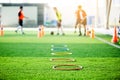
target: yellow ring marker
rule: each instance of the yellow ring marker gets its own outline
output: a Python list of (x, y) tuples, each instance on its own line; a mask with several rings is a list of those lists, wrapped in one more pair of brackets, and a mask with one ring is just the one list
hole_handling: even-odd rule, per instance
[(55, 55), (69, 55), (73, 53), (68, 52), (54, 52), (50, 54)]
[(75, 60), (76, 59), (68, 58), (51, 58), (50, 61), (63, 61), (70, 62), (74, 62)]

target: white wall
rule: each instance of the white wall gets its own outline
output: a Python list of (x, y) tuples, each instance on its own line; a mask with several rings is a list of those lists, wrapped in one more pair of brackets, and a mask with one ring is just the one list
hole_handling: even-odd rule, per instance
[[(8, 27), (14, 27), (18, 25), (18, 19), (19, 5), (18, 7), (16, 6), (10, 6), (12, 7), (9, 6), (7, 7), (2, 7), (2, 24)], [(24, 15), (30, 18), (28, 19), (24, 19), (24, 24), (29, 21), (33, 21), (35, 26), (37, 23), (37, 7), (32, 7), (34, 6), (30, 7), (32, 6), (26, 7), (26, 5), (23, 9)]]

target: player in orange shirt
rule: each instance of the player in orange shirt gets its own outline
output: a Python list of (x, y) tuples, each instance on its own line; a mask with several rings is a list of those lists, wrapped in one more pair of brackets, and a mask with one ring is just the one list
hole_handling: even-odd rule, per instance
[(24, 18), (28, 18), (29, 17), (25, 17), (23, 13), (23, 6), (20, 6), (20, 11), (18, 13), (18, 17), (19, 27), (18, 25), (17, 30), (14, 31), (17, 32), (20, 28), (23, 35), (24, 34), (23, 27), (23, 20)]
[(80, 6), (79, 4), (78, 9), (75, 13), (76, 14), (76, 18), (75, 31), (76, 33), (76, 29), (78, 25), (79, 27), (79, 36), (81, 36), (82, 35), (81, 30), (81, 25), (85, 26), (84, 27), (84, 37), (86, 34), (86, 29), (87, 19), (87, 15), (85, 11), (83, 10), (81, 4)]

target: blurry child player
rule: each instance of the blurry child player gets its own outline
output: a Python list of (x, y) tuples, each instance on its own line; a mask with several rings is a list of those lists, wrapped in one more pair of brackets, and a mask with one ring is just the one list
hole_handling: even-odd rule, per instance
[(119, 37), (120, 35), (120, 14), (119, 16), (119, 23), (118, 32)]
[(20, 11), (18, 13), (18, 19), (19, 27), (18, 25), (17, 30), (14, 31), (17, 32), (20, 28), (23, 35), (24, 34), (25, 34), (23, 30), (23, 20), (24, 18), (28, 18), (29, 17), (25, 17), (23, 11), (23, 6), (20, 6)]
[(86, 12), (83, 10), (81, 5), (79, 5), (78, 8), (75, 13), (76, 15), (76, 19), (75, 30), (75, 34), (76, 32), (77, 26), (79, 29), (79, 36), (83, 35), (82, 34), (81, 31), (81, 27), (83, 24), (84, 28), (84, 37), (86, 34), (86, 29), (87, 19), (86, 15), (87, 16)]
[(59, 35), (59, 29), (61, 29), (62, 35), (65, 35), (63, 31), (62, 21), (62, 17), (61, 14), (55, 6), (54, 8), (53, 8), (56, 14), (57, 20), (57, 28), (58, 30), (57, 35)]

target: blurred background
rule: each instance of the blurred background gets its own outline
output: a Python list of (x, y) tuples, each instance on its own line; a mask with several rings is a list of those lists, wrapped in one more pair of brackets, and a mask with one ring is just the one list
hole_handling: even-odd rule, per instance
[(33, 28), (38, 26), (39, 25), (44, 25), (47, 27), (55, 27), (56, 25), (56, 19), (55, 14), (53, 10), (53, 7), (57, 7), (61, 13), (62, 15), (63, 26), (69, 28), (74, 27), (75, 23), (75, 12), (77, 8), (78, 5), (82, 5), (82, 8), (86, 11), (87, 15), (87, 23), (88, 27), (90, 25), (97, 27), (102, 27), (107, 28), (112, 27), (115, 25), (119, 26), (120, 14), (120, 0), (0, 0), (0, 10), (1, 20), (2, 24), (6, 27), (14, 27), (18, 26), (18, 16), (19, 6), (21, 6), (21, 5), (25, 8), (23, 9), (25, 16), (29, 17), (29, 19), (24, 19), (24, 26), (27, 27), (33, 27)]

